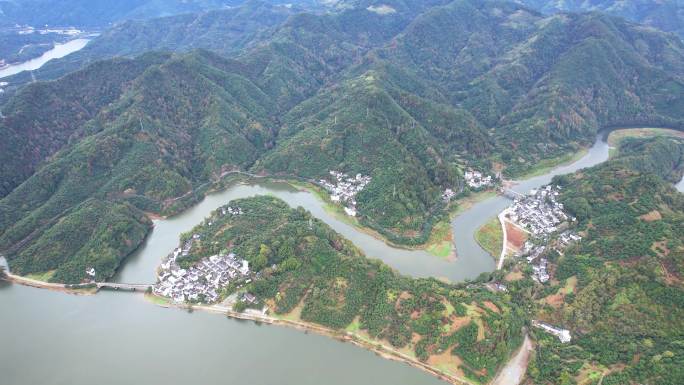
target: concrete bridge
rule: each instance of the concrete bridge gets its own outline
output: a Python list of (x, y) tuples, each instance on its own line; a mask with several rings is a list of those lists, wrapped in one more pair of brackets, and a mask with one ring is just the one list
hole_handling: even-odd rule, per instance
[(117, 283), (101, 282), (97, 282), (96, 285), (98, 290), (105, 289), (119, 290), (136, 291), (140, 291), (144, 292), (152, 288), (153, 284), (137, 284)]
[(502, 195), (510, 199), (522, 198), (526, 195), (517, 192), (511, 189), (501, 189), (500, 192)]

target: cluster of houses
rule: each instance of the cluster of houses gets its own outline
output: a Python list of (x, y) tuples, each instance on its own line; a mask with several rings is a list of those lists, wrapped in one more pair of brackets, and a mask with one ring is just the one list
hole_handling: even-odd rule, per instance
[[(521, 254), (526, 256), (527, 262), (533, 265), (533, 279), (541, 283), (547, 282), (550, 278), (548, 271), (548, 260), (544, 256), (545, 252), (551, 247), (550, 241), (551, 235), (556, 234), (569, 221), (575, 221), (575, 219), (566, 213), (562, 203), (557, 201), (560, 188), (549, 185), (537, 190), (532, 190), (530, 194), (521, 198), (516, 198), (513, 205), (507, 211), (508, 218), (517, 225), (529, 231), (533, 237), (543, 240), (541, 245), (528, 240), (521, 249)], [(570, 230), (566, 230), (558, 235), (555, 250), (561, 253), (563, 249), (571, 243), (580, 241), (582, 237)]]
[(532, 242), (528, 240), (525, 243), (521, 251), (523, 255), (526, 255), (527, 262), (532, 265), (533, 269), (532, 279), (540, 283), (546, 283), (550, 278), (547, 268), (548, 264), (548, 260), (542, 256), (547, 249), (546, 245), (536, 245)]
[(557, 249), (558, 252), (562, 254), (562, 249), (568, 246), (569, 244), (574, 243), (581, 241), (582, 237), (574, 232), (570, 230), (566, 230), (559, 235), (558, 241), (560, 248)]
[(562, 203), (558, 202), (556, 198), (559, 194), (559, 187), (555, 187), (550, 184), (545, 187), (531, 191), (530, 194), (520, 198), (516, 198), (508, 214), (509, 219), (530, 232), (536, 237), (546, 238), (551, 234), (557, 231), (560, 224), (569, 220), (574, 221), (575, 219), (566, 214)]
[(555, 336), (559, 339), (561, 343), (567, 343), (571, 341), (571, 335), (569, 330), (564, 329), (550, 325), (546, 323), (534, 320), (532, 320), (532, 326), (539, 328)]
[[(232, 282), (244, 281), (246, 283), (250, 283), (250, 274), (249, 263), (232, 253), (226, 255), (222, 254), (204, 258), (188, 269), (182, 269), (177, 263), (177, 258), (181, 255), (187, 255), (192, 246), (193, 240), (198, 238), (194, 237), (187, 241), (182, 248), (177, 248), (158, 269), (158, 280), (153, 289), (154, 294), (172, 299), (179, 304), (187, 301), (194, 302), (212, 303), (218, 301), (220, 289), (227, 286)], [(255, 297), (251, 295), (246, 300), (256, 301)]]
[(493, 180), (492, 176), (488, 175), (483, 175), (481, 172), (473, 170), (466, 170), (464, 174), (464, 178), (468, 186), (473, 189), (479, 189), (487, 187), (493, 185)]
[(84, 32), (73, 27), (59, 28), (50, 28), (36, 29), (31, 26), (21, 26), (15, 25), (15, 28), (18, 28), (17, 34), (22, 35), (28, 35), (36, 33), (44, 35), (52, 33), (62, 35), (76, 36)]
[(357, 204), (355, 197), (361, 191), (370, 183), (372, 177), (359, 174), (352, 177), (344, 173), (336, 171), (330, 171), (332, 182), (322, 179), (318, 182), (330, 192), (332, 201), (342, 203), (346, 214), (352, 216), (356, 216), (357, 214), (356, 204)]
[(230, 215), (234, 216), (237, 215), (241, 215), (245, 212), (239, 207), (227, 206), (229, 207), (223, 206), (225, 207), (221, 207), (221, 214), (224, 215)]

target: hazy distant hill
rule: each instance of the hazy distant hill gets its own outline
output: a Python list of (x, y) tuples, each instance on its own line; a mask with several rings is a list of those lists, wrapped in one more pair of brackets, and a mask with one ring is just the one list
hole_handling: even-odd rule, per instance
[[(246, 0), (119, 0), (115, 1), (105, 0), (0, 0), (0, 25), (28, 24), (34, 26), (73, 26), (81, 28), (102, 28), (114, 23), (131, 19), (144, 19), (230, 7), (242, 4)], [(285, 3), (305, 4), (316, 5), (316, 0), (305, 0), (285, 1), (271, 0), (272, 4)]]
[(232, 8), (164, 17), (147, 20), (127, 20), (107, 29), (84, 48), (64, 58), (51, 61), (39, 69), (31, 73), (25, 72), (3, 79), (11, 84), (6, 90), (11, 93), (23, 85), (36, 79), (46, 80), (54, 79), (82, 68), (90, 62), (118, 56), (135, 56), (150, 50), (163, 50), (186, 51), (196, 48), (209, 49), (225, 55), (236, 53), (255, 40), (269, 29), (281, 24), (291, 15), (303, 11), (298, 8), (272, 5), (266, 2), (255, 0), (251, 0)]
[(626, 1), (612, 0), (517, 0), (521, 3), (542, 11), (546, 13), (552, 13), (562, 11), (578, 12), (599, 11), (657, 28), (664, 31), (673, 32), (684, 38), (684, 2), (677, 0), (632, 0)]

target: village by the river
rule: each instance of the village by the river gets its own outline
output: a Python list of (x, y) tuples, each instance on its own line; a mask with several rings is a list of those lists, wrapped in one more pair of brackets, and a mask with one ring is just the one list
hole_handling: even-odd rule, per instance
[[(250, 323), (226, 322), (224, 318), (209, 314), (169, 311), (138, 300), (138, 296), (106, 292), (93, 296), (67, 296), (60, 293), (11, 284), (0, 289), (0, 304), (13, 311), (0, 312), (0, 324), (15, 332), (5, 338), (4, 344), (13, 348), (0, 350), (0, 362), (14, 362), (16, 357), (8, 353), (19, 351), (39, 363), (32, 372), (10, 370), (3, 374), (9, 383), (28, 380), (33, 383), (60, 384), (69, 377), (74, 385), (85, 384), (83, 377), (69, 370), (68, 362), (74, 355), (105, 384), (162, 381), (168, 384), (182, 384), (192, 380), (194, 371), (185, 370), (189, 366), (202, 371), (204, 383), (217, 384), (225, 380), (226, 373), (248, 372), (251, 384), (268, 384), (285, 377), (290, 384), (315, 384), (324, 382), (333, 385), (357, 383), (429, 385), (444, 383), (435, 377), (396, 362), (387, 361), (364, 350), (323, 337), (283, 328), (261, 328)], [(407, 275), (446, 277), (453, 282), (475, 277), (481, 273), (495, 269), (494, 261), (473, 239), (474, 232), (488, 219), (510, 206), (512, 201), (502, 196), (493, 197), (476, 204), (453, 219), (455, 244), (459, 257), (455, 262), (439, 260), (420, 250), (395, 249), (329, 214), (315, 195), (278, 183), (239, 184), (207, 197), (196, 206), (173, 218), (156, 220), (154, 229), (146, 241), (129, 259), (115, 278), (116, 282), (155, 283), (161, 255), (179, 256), (184, 251), (175, 249), (181, 233), (187, 232), (216, 208), (233, 199), (261, 194), (273, 194), (293, 206), (303, 206), (355, 244), (370, 257), (379, 258)], [(196, 271), (187, 270), (182, 278), (199, 276), (200, 270), (221, 283), (221, 279), (247, 279), (250, 274), (237, 255), (225, 254), (201, 261)], [(517, 183), (514, 189), (522, 193), (548, 184), (552, 176), (597, 164), (607, 159), (608, 147), (604, 141), (598, 140), (583, 158), (569, 166), (559, 167), (545, 175)], [(532, 232), (543, 218), (563, 218), (551, 205), (534, 218), (521, 218), (520, 225)], [(570, 331), (542, 322), (536, 322), (532, 325), (555, 335), (564, 343), (570, 339)], [(558, 228), (550, 233), (542, 226), (538, 231), (562, 242), (574, 242), (577, 235)], [(156, 290), (166, 290), (161, 283), (174, 275), (173, 260), (162, 261), (168, 268), (158, 270), (163, 278)], [(168, 365), (172, 356), (200, 350), (202, 355), (184, 354), (183, 365)], [(126, 362), (147, 362), (144, 366), (166, 368), (157, 374)], [(518, 203), (519, 210), (527, 210), (532, 202), (522, 198)], [(303, 362), (316, 371), (291, 371)], [(269, 361), (269, 371), (260, 370), (252, 364)], [(124, 362), (113, 364), (111, 359), (123, 355)], [(182, 291), (184, 301), (195, 293)], [(57, 367), (64, 369), (61, 376), (54, 376)], [(549, 228), (560, 225), (550, 220)]]

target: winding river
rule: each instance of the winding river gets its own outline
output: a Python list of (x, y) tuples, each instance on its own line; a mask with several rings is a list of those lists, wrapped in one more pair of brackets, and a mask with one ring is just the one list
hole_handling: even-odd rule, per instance
[(84, 48), (90, 40), (85, 38), (77, 38), (61, 44), (55, 44), (53, 48), (45, 52), (39, 57), (21, 63), (10, 65), (0, 70), (0, 78), (8, 77), (27, 70), (31, 71), (39, 68), (52, 59), (58, 59)]
[[(325, 337), (279, 327), (262, 327), (250, 322), (243, 322), (208, 313), (190, 313), (150, 305), (142, 296), (104, 291), (95, 296), (76, 296), (16, 285), (0, 286), (0, 324), (4, 333), (0, 353), (0, 370), (2, 382), (10, 385), (42, 384), (125, 384), (162, 383), (171, 385), (190, 383), (215, 384), (248, 383), (252, 385), (293, 384), (371, 384), (414, 385), (443, 384), (440, 380), (404, 364), (383, 359), (366, 350)], [(459, 282), (494, 269), (494, 261), (472, 238), (476, 229), (511, 203), (505, 197), (495, 197), (476, 204), (452, 221), (458, 256), (457, 261), (449, 262), (420, 251), (395, 249), (335, 218), (324, 210), (323, 203), (311, 193), (297, 190), (284, 183), (249, 184), (238, 184), (218, 193), (207, 196), (201, 203), (173, 218), (155, 221), (155, 228), (142, 246), (131, 256), (115, 278), (120, 282), (147, 283), (154, 281), (154, 271), (160, 260), (177, 245), (179, 235), (195, 226), (214, 209), (233, 199), (261, 194), (272, 194), (295, 206), (302, 206), (356, 244), (370, 257), (380, 259), (405, 274), (421, 277), (436, 276)], [(605, 161), (608, 157), (608, 146), (601, 136), (578, 162), (555, 169), (547, 174), (520, 182), (514, 187), (515, 191), (524, 192), (549, 182), (553, 175), (570, 172)]]

